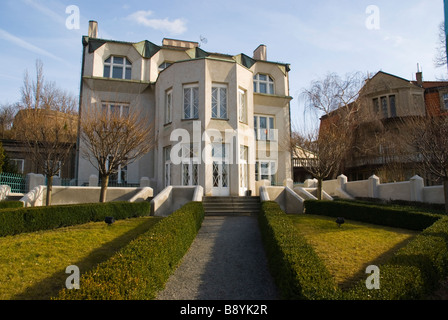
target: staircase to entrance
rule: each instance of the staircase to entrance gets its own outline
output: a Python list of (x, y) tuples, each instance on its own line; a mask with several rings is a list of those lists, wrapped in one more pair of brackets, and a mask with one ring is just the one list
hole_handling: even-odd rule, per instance
[(260, 196), (246, 196), (242, 197), (236, 196), (226, 196), (218, 197), (203, 197), (203, 204), (206, 216), (249, 216), (256, 215), (260, 212), (261, 206)]

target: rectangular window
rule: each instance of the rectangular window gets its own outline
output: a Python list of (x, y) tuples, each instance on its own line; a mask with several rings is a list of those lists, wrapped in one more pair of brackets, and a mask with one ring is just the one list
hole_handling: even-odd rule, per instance
[(391, 95), (390, 97), (389, 95), (389, 107), (390, 111), (389, 116), (391, 117), (395, 117), (397, 116), (396, 111), (395, 95)]
[(375, 115), (379, 114), (380, 110), (379, 104), (379, 100), (378, 98), (374, 98), (373, 101), (374, 113)]
[(166, 92), (165, 101), (165, 124), (173, 122), (172, 121), (172, 90), (170, 90)]
[(167, 187), (171, 185), (171, 167), (172, 165), (170, 157), (171, 149), (171, 147), (170, 146), (163, 148), (164, 152), (164, 186)]
[(24, 172), (24, 159), (11, 159), (10, 158), (9, 163), (16, 168), (18, 173), (23, 174)]
[(246, 92), (243, 90), (239, 89), (238, 91), (239, 101), (239, 121), (243, 123), (247, 123), (247, 111)]
[(448, 93), (444, 93), (446, 94), (443, 94), (443, 105), (444, 109), (448, 110)]
[(107, 102), (102, 104), (102, 108), (104, 113), (109, 117), (113, 116), (114, 117), (127, 117), (129, 114), (129, 105), (127, 104), (115, 103), (111, 103)]
[(275, 128), (275, 122), (274, 117), (268, 116), (254, 116), (254, 124), (255, 136), (257, 140), (264, 140), (262, 141), (270, 140), (274, 140), (276, 139)]
[(276, 183), (276, 163), (275, 161), (261, 160), (257, 160), (255, 164), (255, 177), (256, 181), (267, 180), (271, 181), (271, 185), (275, 185)]
[(199, 102), (199, 91), (198, 86), (185, 86), (184, 89), (184, 111), (183, 118), (186, 119), (197, 119), (199, 115), (198, 116)]
[(387, 97), (381, 97), (381, 109), (383, 116), (387, 118), (388, 116), (388, 106)]
[(219, 119), (226, 119), (227, 117), (227, 87), (225, 86), (218, 86), (216, 85), (212, 87), (212, 118)]
[(182, 144), (182, 186), (193, 186), (199, 184), (199, 165), (198, 165), (200, 158), (200, 144), (191, 143), (189, 144)]

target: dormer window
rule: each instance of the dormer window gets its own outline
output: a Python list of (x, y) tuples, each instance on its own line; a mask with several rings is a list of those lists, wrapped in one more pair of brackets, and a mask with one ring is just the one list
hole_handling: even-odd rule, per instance
[(132, 64), (127, 58), (123, 57), (112, 56), (105, 60), (104, 65), (104, 77), (106, 78), (123, 79), (130, 80), (131, 76)]
[(160, 72), (162, 71), (171, 65), (172, 64), (168, 62), (164, 62), (158, 67), (158, 71)]
[(275, 94), (274, 89), (274, 83), (273, 79), (269, 75), (263, 74), (258, 74), (254, 76), (254, 92), (258, 93), (271, 94)]

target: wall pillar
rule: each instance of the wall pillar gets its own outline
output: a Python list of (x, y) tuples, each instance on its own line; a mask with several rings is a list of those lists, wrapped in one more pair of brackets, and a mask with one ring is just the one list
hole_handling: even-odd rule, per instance
[(423, 197), (424, 179), (417, 175), (410, 179), (410, 188), (411, 196), (410, 194), (411, 201), (414, 201), (423, 202)]
[(368, 197), (373, 198), (378, 198), (378, 187), (380, 183), (380, 179), (375, 174), (368, 179)]
[(99, 181), (98, 176), (92, 174), (91, 176), (90, 174), (89, 181), (89, 186), (92, 187), (98, 187), (98, 183)]

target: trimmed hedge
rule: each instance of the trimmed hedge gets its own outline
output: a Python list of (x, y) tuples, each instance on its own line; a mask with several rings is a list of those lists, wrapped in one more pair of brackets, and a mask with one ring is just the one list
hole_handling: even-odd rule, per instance
[(61, 205), (37, 207), (30, 207), (0, 210), (0, 236), (12, 235), (27, 232), (32, 232), (42, 230), (46, 230), (85, 223), (93, 221), (104, 221), (106, 216), (113, 216), (116, 220), (134, 217), (150, 215), (150, 202), (138, 202), (134, 203), (124, 202), (108, 202), (106, 203), (79, 204), (71, 205)]
[(448, 217), (443, 217), (414, 238), (407, 246), (401, 249), (386, 263), (380, 266), (380, 290), (370, 290), (366, 289), (365, 282), (361, 281), (351, 290), (345, 293), (345, 298), (353, 300), (356, 299), (368, 300), (366, 299), (381, 300), (403, 300), (424, 299), (429, 295), (436, 290), (441, 280), (445, 279), (448, 275)]
[(327, 202), (323, 201), (306, 201), (304, 205), (307, 209), (306, 213), (326, 215), (334, 217), (339, 216), (354, 220), (404, 228), (411, 227), (415, 230), (424, 230), (404, 247), (397, 251), (391, 259), (383, 264), (378, 266), (380, 270), (380, 290), (370, 290), (366, 288), (366, 279), (361, 280), (349, 290), (335, 289), (335, 285), (324, 264), (304, 238), (298, 234), (293, 225), (286, 215), (275, 202), (263, 202), (260, 218), (260, 226), (270, 266), (271, 271), (284, 298), (289, 299), (388, 300), (407, 300), (424, 299), (436, 289), (441, 281), (448, 276), (448, 217), (443, 215), (436, 215), (419, 212), (408, 212), (394, 208), (378, 207), (360, 203), (346, 203), (342, 201)]
[(322, 300), (335, 299), (339, 296), (340, 292), (333, 278), (324, 264), (315, 252), (312, 246), (308, 244), (305, 238), (299, 234), (289, 219), (276, 202), (272, 201), (262, 202), (262, 208), (259, 218), (259, 223), (263, 242), (268, 259), (269, 267), (282, 296), (282, 299), (289, 300)]
[(129, 243), (108, 260), (100, 264), (95, 268), (83, 274), (80, 279), (80, 289), (63, 289), (56, 299), (61, 300), (144, 300), (155, 299), (159, 291), (163, 289), (167, 280), (175, 269), (195, 238), (204, 218), (204, 210), (201, 202), (190, 202), (161, 221), (148, 231)]
[(16, 208), (20, 208), (24, 206), (23, 202), (13, 200), (15, 201), (0, 201), (0, 210), (5, 209)]
[(401, 228), (417, 231), (421, 231), (430, 226), (439, 219), (441, 215), (408, 210), (410, 208), (402, 208), (394, 206), (388, 206), (364, 202), (352, 201), (327, 201), (307, 200), (304, 202), (305, 214), (320, 215), (335, 217), (342, 217), (353, 220), (380, 225), (392, 227)]

